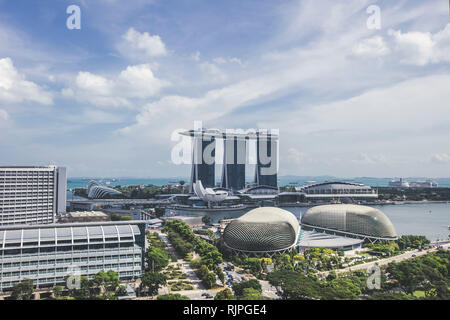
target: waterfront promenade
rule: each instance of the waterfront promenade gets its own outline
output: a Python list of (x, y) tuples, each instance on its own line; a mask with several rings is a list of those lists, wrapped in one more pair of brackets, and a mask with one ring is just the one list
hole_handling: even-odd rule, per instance
[[(400, 262), (408, 259), (412, 259), (418, 257), (437, 251), (440, 248), (434, 247), (429, 249), (420, 251), (416, 249), (414, 250), (410, 250), (402, 254), (370, 262), (357, 265), (340, 269), (332, 270), (337, 274), (343, 273), (360, 270), (366, 270), (374, 265), (382, 266), (388, 264), (392, 262)], [(331, 271), (325, 271), (323, 272), (319, 272), (319, 275), (326, 277)], [(448, 250), (450, 243), (446, 243), (440, 246)]]

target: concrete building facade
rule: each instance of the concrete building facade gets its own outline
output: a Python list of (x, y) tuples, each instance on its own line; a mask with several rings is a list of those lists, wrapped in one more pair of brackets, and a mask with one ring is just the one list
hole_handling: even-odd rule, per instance
[(0, 225), (31, 224), (47, 224), (55, 222), (55, 214), (66, 212), (66, 201), (67, 175), (65, 167), (49, 166), (18, 166), (10, 167), (2, 166), (0, 169)]
[(145, 221), (127, 221), (125, 222), (109, 222), (71, 223), (33, 226), (28, 225), (0, 227), (0, 292), (8, 291), (16, 284), (25, 279), (32, 279), (36, 288), (43, 288), (66, 284), (66, 277), (72, 275), (84, 275), (91, 279), (97, 273), (102, 270), (107, 271), (112, 270), (118, 272), (120, 280), (131, 280), (142, 276), (145, 266), (144, 262), (145, 246)]

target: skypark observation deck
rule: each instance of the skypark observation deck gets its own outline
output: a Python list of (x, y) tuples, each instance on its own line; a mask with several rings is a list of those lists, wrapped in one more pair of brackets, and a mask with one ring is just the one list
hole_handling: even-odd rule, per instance
[[(179, 134), (193, 138), (192, 157), (192, 164), (190, 188), (192, 194), (194, 183), (200, 180), (205, 188), (213, 188), (215, 185), (215, 158), (216, 140), (223, 140), (224, 146), (222, 179), (222, 183), (221, 187), (234, 192), (245, 188), (245, 168), (248, 143), (253, 140), (256, 142), (256, 149), (255, 184), (276, 187), (278, 186), (277, 172), (278, 156), (278, 142), (279, 138), (278, 134), (272, 130), (229, 130), (203, 129), (199, 130), (191, 130), (182, 132)], [(211, 159), (203, 159), (207, 155)]]
[(236, 138), (240, 140), (258, 140), (256, 139), (265, 140), (278, 140), (279, 136), (278, 134), (269, 130), (256, 130), (252, 129), (246, 130), (229, 130), (207, 129), (201, 130), (191, 130), (180, 132), (181, 135), (193, 137), (212, 138), (219, 139)]

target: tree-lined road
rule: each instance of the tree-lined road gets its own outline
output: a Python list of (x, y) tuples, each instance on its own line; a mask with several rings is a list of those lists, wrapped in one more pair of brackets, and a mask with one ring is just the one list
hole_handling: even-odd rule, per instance
[[(414, 258), (413, 255), (416, 257), (422, 256), (436, 251), (439, 249), (437, 248), (429, 248), (431, 249), (419, 251), (418, 249), (408, 251), (402, 254), (391, 257), (386, 258), (370, 262), (349, 267), (346, 268), (333, 270), (337, 273), (342, 273), (359, 270), (366, 270), (376, 264), (380, 266), (388, 264), (392, 262), (400, 262), (407, 259)], [(320, 276), (321, 275), (327, 276), (330, 271), (326, 271), (324, 272), (319, 272)], [(447, 244), (442, 247), (448, 248), (449, 244)]]

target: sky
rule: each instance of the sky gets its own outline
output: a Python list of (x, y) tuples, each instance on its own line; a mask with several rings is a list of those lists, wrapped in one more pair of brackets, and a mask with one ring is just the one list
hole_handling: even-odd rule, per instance
[[(114, 0), (54, 1), (0, 0), (0, 164), (5, 165), (59, 165), (67, 167), (69, 176), (140, 177), (189, 177), (190, 166), (174, 164), (170, 154), (178, 142), (178, 130), (194, 128), (194, 121), (201, 121), (205, 128), (278, 129), (280, 137), (279, 174), (303, 176), (328, 175), (344, 177), (450, 177), (450, 27), (449, 4), (447, 0), (348, 0), (344, 1), (320, 0), (272, 1), (268, 0), (224, 1), (194, 0)], [(71, 4), (80, 7), (80, 29), (69, 29), (66, 24), (74, 12), (66, 10)], [(373, 6), (379, 9), (379, 21), (373, 10)]]

